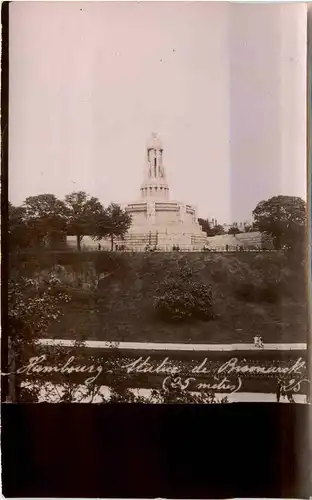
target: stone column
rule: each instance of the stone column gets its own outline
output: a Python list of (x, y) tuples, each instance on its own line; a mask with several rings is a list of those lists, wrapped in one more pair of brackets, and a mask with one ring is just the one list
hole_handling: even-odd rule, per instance
[(184, 205), (180, 205), (180, 220), (181, 222), (185, 222), (186, 218), (186, 206)]
[(149, 223), (154, 224), (155, 224), (156, 214), (155, 206), (155, 202), (149, 202), (147, 206), (147, 216)]
[(161, 167), (162, 163), (161, 156), (161, 152), (159, 149), (157, 152), (157, 178), (160, 178), (161, 176)]

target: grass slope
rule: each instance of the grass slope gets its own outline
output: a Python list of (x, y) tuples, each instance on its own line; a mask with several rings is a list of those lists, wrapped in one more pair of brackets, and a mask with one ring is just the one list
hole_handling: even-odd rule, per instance
[[(64, 316), (58, 324), (54, 324), (49, 337), (128, 341), (226, 343), (237, 342), (251, 342), (255, 334), (261, 335), (265, 342), (305, 342), (307, 335), (307, 315), (305, 287), (305, 266), (295, 265), (282, 253), (260, 253), (210, 254), (198, 253), (112, 254), (104, 252), (112, 260), (101, 269), (113, 274), (105, 279), (101, 288), (96, 291), (81, 291), (74, 293), (73, 300), (63, 308)], [(193, 270), (194, 278), (211, 285), (214, 293), (216, 312), (220, 315), (218, 319), (206, 322), (199, 321), (179, 324), (170, 324), (162, 322), (155, 317), (153, 302), (157, 286), (163, 279), (168, 271), (173, 272), (186, 261)], [(92, 252), (84, 254), (84, 260), (94, 261), (100, 253)], [(264, 298), (258, 299), (253, 297), (260, 290), (265, 290)]]

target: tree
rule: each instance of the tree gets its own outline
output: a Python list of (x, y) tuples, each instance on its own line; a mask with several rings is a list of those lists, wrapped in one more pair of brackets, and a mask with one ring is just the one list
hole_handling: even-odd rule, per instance
[(89, 197), (85, 192), (81, 191), (79, 192), (74, 192), (65, 196), (65, 204), (67, 208), (67, 233), (76, 236), (77, 242), (77, 249), (81, 251), (81, 242), (84, 236), (88, 235), (91, 236), (95, 234), (98, 226), (98, 222), (104, 215), (104, 208), (98, 199), (94, 197)]
[(221, 235), (226, 233), (225, 232), (223, 226), (219, 225), (216, 225), (212, 227), (208, 219), (204, 219), (200, 218), (199, 217), (198, 222), (202, 228), (203, 231), (206, 232), (207, 236), (210, 237), (217, 235)]
[(36, 238), (38, 244), (44, 244), (48, 243), (52, 245), (65, 237), (67, 221), (67, 209), (63, 201), (57, 199), (55, 195), (51, 194), (41, 194), (36, 196), (31, 196), (26, 199), (23, 205), (28, 234)]
[(224, 229), (222, 225), (217, 225), (213, 227), (210, 232), (210, 236), (222, 235), (226, 233), (225, 232)]
[(228, 234), (236, 236), (235, 235), (240, 233), (241, 233), (241, 232), (238, 227), (237, 224), (234, 223), (229, 229), (228, 232)]
[(246, 233), (253, 232), (257, 232), (259, 231), (258, 227), (255, 222), (250, 223), (245, 223), (244, 226), (244, 232)]
[(119, 206), (119, 205), (111, 203), (105, 210), (99, 219), (96, 227), (94, 235), (95, 239), (99, 240), (108, 236), (110, 237), (111, 241), (111, 251), (114, 247), (114, 239), (119, 238), (123, 239), (131, 224), (132, 219), (130, 215)]
[(256, 207), (253, 212), (255, 224), (260, 232), (273, 238), (273, 242), (275, 249), (287, 248), (292, 249), (302, 247), (305, 239), (306, 217), (306, 204), (301, 198), (292, 196), (279, 195), (271, 198), (265, 201), (261, 201)]
[(253, 225), (247, 223), (245, 224), (244, 225), (244, 232), (246, 233), (251, 232), (255, 230), (253, 227)]
[(20, 206), (16, 207), (9, 202), (8, 205), (8, 233), (9, 251), (12, 252), (26, 247), (31, 245), (31, 240), (30, 236), (27, 232), (27, 228), (25, 220), (25, 208)]
[(198, 218), (198, 222), (202, 229), (207, 235), (208, 236), (210, 235), (211, 229), (209, 220), (207, 219)]

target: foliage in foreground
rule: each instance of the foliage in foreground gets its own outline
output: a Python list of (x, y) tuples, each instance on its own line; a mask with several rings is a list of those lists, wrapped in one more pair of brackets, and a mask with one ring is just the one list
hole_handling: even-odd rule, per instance
[[(113, 375), (113, 382), (110, 388), (110, 395), (101, 393), (101, 387), (94, 384), (79, 385), (70, 380), (65, 372), (57, 383), (47, 383), (46, 379), (38, 376), (31, 380), (25, 375), (25, 371), (17, 372), (25, 366), (31, 358), (42, 354), (42, 349), (37, 340), (43, 337), (51, 323), (58, 320), (62, 314), (60, 307), (62, 302), (71, 300), (70, 294), (62, 292), (59, 279), (50, 273), (44, 283), (28, 278), (21, 278), (9, 280), (9, 341), (10, 345), (9, 354), (9, 401), (14, 402), (62, 402), (67, 403), (83, 401), (102, 403), (208, 403), (227, 402), (226, 397), (218, 401), (213, 393), (192, 394), (177, 387), (159, 391), (153, 390), (148, 396), (142, 397), (127, 388), (124, 375), (119, 375), (112, 355), (110, 368)], [(82, 355), (84, 342), (76, 342), (73, 348), (55, 347), (49, 349), (49, 362), (53, 365), (65, 364), (71, 354), (83, 363)]]
[(225, 404), (229, 402), (226, 396), (218, 399), (213, 392), (192, 393), (178, 389), (162, 390), (152, 389), (148, 395), (140, 395), (136, 389), (118, 389), (113, 387), (109, 388), (109, 394), (103, 392), (99, 386), (94, 385), (90, 386), (73, 384), (65, 382), (61, 385), (40, 382), (32, 384), (28, 382), (23, 382), (22, 385), (20, 402), (29, 403), (39, 403), (43, 402), (54, 403), (86, 403), (109, 404), (123, 403), (150, 404)]

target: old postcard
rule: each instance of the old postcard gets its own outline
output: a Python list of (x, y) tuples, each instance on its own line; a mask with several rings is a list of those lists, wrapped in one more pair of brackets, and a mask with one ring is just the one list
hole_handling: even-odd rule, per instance
[(8, 242), (9, 246), (8, 337), (7, 402), (172, 403), (206, 403), (259, 402), (306, 403), (309, 395), (308, 356), (306, 128), (307, 7), (303, 4), (240, 4), (200, 2), (17, 2), (10, 5)]

